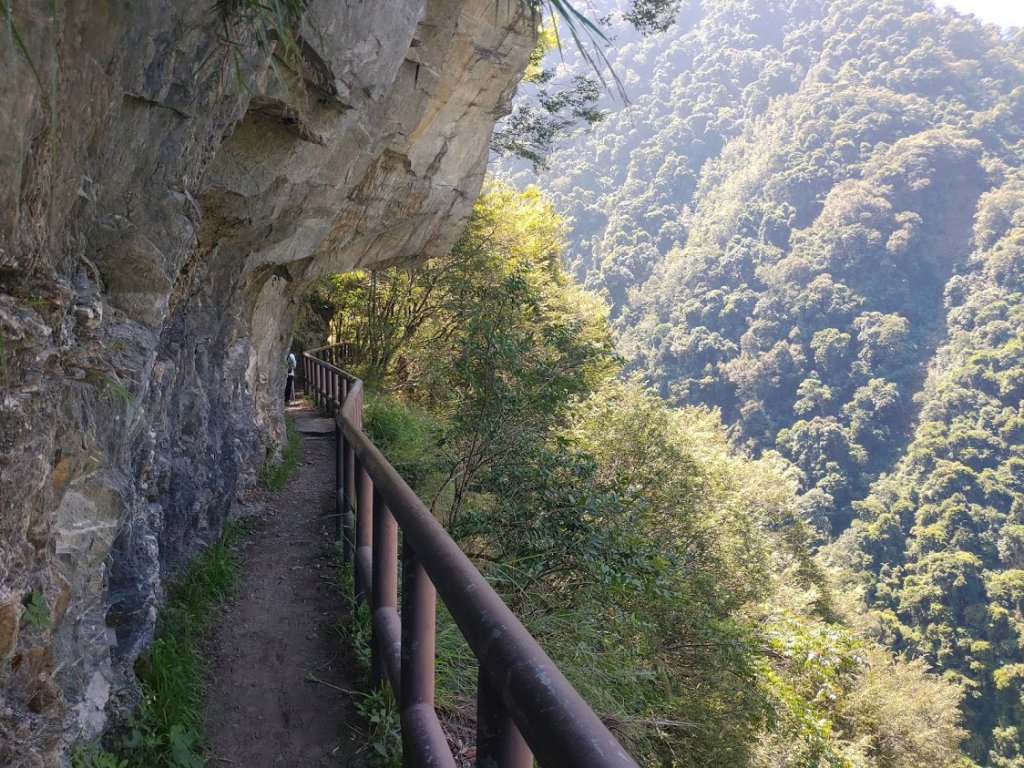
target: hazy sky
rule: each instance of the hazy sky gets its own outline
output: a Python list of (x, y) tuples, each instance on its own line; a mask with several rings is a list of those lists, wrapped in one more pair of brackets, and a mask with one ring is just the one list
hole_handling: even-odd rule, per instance
[(949, 5), (963, 13), (972, 13), (982, 20), (999, 24), (1005, 26), (1024, 26), (1024, 0), (936, 0), (939, 6)]

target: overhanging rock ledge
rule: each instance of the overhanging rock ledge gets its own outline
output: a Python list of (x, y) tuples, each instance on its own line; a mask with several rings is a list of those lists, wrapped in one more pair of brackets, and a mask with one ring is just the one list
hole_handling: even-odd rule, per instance
[(130, 682), (132, 663), (151, 638), (162, 584), (219, 530), (236, 495), (254, 482), (254, 469), (281, 432), (279, 401), (286, 371), (283, 362), (298, 300), (312, 279), (331, 272), (443, 254), (456, 239), (482, 183), (493, 121), (505, 111), (534, 45), (523, 3), (486, 0), (315, 0), (308, 4), (295, 57), (257, 46), (247, 23), (222, 20), (211, 3), (157, 1), (16, 3), (12, 20), (28, 55), (0, 28), (0, 33), (0, 352), (0, 764), (45, 766), (65, 761), (69, 745), (99, 733)]

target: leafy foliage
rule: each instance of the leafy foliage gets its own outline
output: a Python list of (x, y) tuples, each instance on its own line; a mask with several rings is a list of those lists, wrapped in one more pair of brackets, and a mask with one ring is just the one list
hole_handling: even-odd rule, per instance
[(1024, 499), (1019, 481), (1020, 339), (1020, 175), (1024, 144), (1024, 51), (1021, 36), (918, 0), (728, 0), (681, 6), (677, 25), (645, 38), (622, 26), (611, 61), (633, 97), (633, 109), (617, 113), (551, 156), (552, 172), (539, 179), (570, 223), (568, 262), (578, 278), (607, 297), (627, 364), (673, 403), (719, 408), (734, 444), (752, 456), (785, 459), (786, 476), (797, 482), (797, 511), (821, 545), (839, 536), (828, 557), (846, 585), (870, 610), (864, 631), (902, 654), (924, 659), (965, 690), (969, 755), (984, 765), (1019, 765), (1024, 712), (1021, 707), (1018, 530)]
[[(607, 89), (614, 87), (625, 102), (625, 92), (615, 70), (611, 65), (606, 48), (610, 42), (599, 21), (594, 21), (568, 0), (524, 0), (529, 8), (537, 35), (537, 45), (513, 106), (511, 115), (500, 122), (492, 137), (490, 148), (499, 157), (518, 158), (528, 161), (536, 172), (547, 167), (547, 158), (557, 145), (578, 128), (590, 128), (604, 119), (606, 113), (597, 106), (601, 93), (599, 83)], [(632, 0), (619, 15), (643, 36), (664, 31), (674, 22), (682, 0)], [(568, 82), (555, 83), (556, 69), (544, 67), (544, 54), (555, 48), (565, 57), (562, 35), (567, 35), (575, 45), (570, 53), (586, 63), (587, 69), (571, 76)]]
[(119, 758), (110, 752), (94, 747), (78, 749), (72, 757), (72, 768), (129, 768), (128, 761)]
[(1020, 546), (1024, 453), (1019, 430), (1021, 397), (1017, 384), (1024, 362), (1023, 286), (1013, 274), (1024, 256), (1024, 190), (1018, 173), (980, 199), (974, 232), (975, 250), (967, 272), (950, 281), (946, 289), (947, 335), (922, 394), (921, 417), (905, 455), (892, 474), (875, 485), (870, 496), (858, 506), (858, 519), (837, 546), (839, 553), (853, 547), (857, 553), (855, 564), (869, 604), (885, 618), (884, 632), (890, 643), (948, 669), (974, 693), (965, 704), (973, 722), (980, 726), (972, 738), (972, 751), (992, 765), (1012, 765), (1019, 757), (1018, 747), (1010, 747), (1006, 736), (1023, 732), (1019, 662), (1024, 635)]
[(36, 590), (32, 591), (22, 614), (22, 620), (31, 627), (38, 630), (42, 630), (49, 629), (52, 625), (52, 621), (50, 617), (50, 610), (42, 593)]
[[(829, 576), (809, 553), (814, 532), (805, 524), (790, 465), (775, 453), (753, 461), (733, 451), (718, 415), (699, 408), (672, 409), (639, 382), (619, 380), (603, 305), (571, 283), (560, 265), (562, 223), (534, 188), (521, 193), (502, 185), (489, 187), (453, 253), (415, 269), (331, 279), (312, 300), (329, 296), (342, 313), (329, 323), (391, 394), (368, 402), (366, 429), (415, 479), (417, 490), (587, 699), (644, 764), (672, 766), (953, 766), (960, 763), (959, 687), (928, 672), (924, 663), (897, 660), (854, 625), (869, 619), (836, 603)], [(473, 667), (448, 615), (441, 610), (438, 643), (439, 705), (457, 720), (475, 696)], [(382, 338), (395, 339), (387, 366), (377, 368), (369, 348)], [(423, 301), (437, 303), (411, 326), (391, 319), (414, 317)], [(878, 720), (887, 707), (901, 716)], [(927, 697), (909, 704), (905, 691)]]

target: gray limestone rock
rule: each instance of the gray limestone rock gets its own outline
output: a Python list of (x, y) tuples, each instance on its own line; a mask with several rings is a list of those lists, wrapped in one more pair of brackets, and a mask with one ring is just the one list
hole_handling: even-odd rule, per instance
[[(239, 493), (252, 485), (266, 448), (282, 437), (283, 364), (298, 301), (314, 277), (361, 266), (408, 261), (444, 253), (456, 239), (482, 183), (493, 121), (504, 112), (533, 46), (522, 2), (494, 4), (493, 0), (312, 0), (292, 52), (258, 45), (250, 26), (218, 16), (213, 3), (156, 0), (46, 3), (15, 3), (12, 21), (29, 55), (0, 24), (0, 146), (0, 765), (59, 765), (76, 739), (89, 739), (103, 727), (114, 701), (131, 690), (132, 663), (151, 638), (164, 583), (219, 531)], [(28, 625), (22, 607), (34, 592), (45, 600), (52, 621)]]

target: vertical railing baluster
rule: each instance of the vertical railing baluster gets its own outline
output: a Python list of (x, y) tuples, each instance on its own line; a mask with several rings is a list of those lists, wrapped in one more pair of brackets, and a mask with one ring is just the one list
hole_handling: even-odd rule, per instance
[(500, 695), (481, 669), (478, 674), (477, 724), (477, 745), (476, 768), (531, 768), (533, 764), (532, 753), (509, 714)]
[(363, 424), (363, 401), (364, 391), (361, 389), (356, 392), (356, 401), (352, 412), (353, 416), (354, 426), (358, 429), (362, 430)]
[(355, 579), (355, 596), (358, 603), (366, 602), (367, 592), (373, 585), (365, 583), (365, 579), (372, 573), (372, 547), (374, 510), (373, 506), (374, 492), (372, 480), (361, 462), (356, 458), (356, 492), (358, 505), (356, 519), (356, 556)]
[[(335, 443), (335, 454), (334, 533), (336, 541), (343, 539), (343, 519), (347, 512), (347, 502), (345, 486), (345, 460), (347, 449), (347, 444), (340, 426), (336, 420), (334, 433)], [(343, 560), (347, 562), (347, 555)]]
[(397, 595), (398, 540), (396, 522), (379, 491), (374, 489), (373, 518), (371, 610), (372, 618), (371, 687), (378, 688), (388, 679), (388, 671), (385, 658), (388, 651), (384, 645), (384, 638), (378, 630), (380, 624), (389, 609), (396, 611), (398, 606)]
[(314, 396), (313, 400), (316, 407), (319, 407), (320, 403), (319, 383), (320, 371), (318, 360), (315, 359), (311, 361), (313, 378), (313, 385), (312, 385)]
[[(436, 608), (436, 590), (417, 558), (412, 547), (403, 538), (402, 556), (401, 647), (401, 679), (399, 709), (404, 713), (413, 707), (424, 706), (432, 709), (434, 704)], [(418, 752), (423, 748), (422, 744), (407, 743), (411, 735), (403, 728), (403, 746), (404, 766), (419, 765)], [(448, 749), (441, 736), (440, 749)]]
[(343, 561), (347, 564), (352, 560), (355, 543), (354, 536), (355, 518), (354, 514), (355, 506), (354, 498), (356, 479), (356, 468), (354, 451), (349, 441), (343, 438), (343, 487), (344, 505), (342, 521), (343, 525)]
[(322, 393), (323, 385), (323, 371), (321, 363), (318, 358), (315, 364), (315, 390), (317, 395), (316, 402), (317, 408), (322, 407), (323, 403), (323, 397)]
[[(355, 476), (354, 453), (349, 442), (341, 431), (340, 420), (344, 418), (342, 410), (336, 415), (336, 421), (341, 438), (340, 449), (340, 486), (341, 490), (338, 511), (341, 524), (341, 531), (343, 564), (351, 563), (354, 544), (354, 496)], [(342, 376), (339, 380), (340, 391), (339, 398), (341, 410), (345, 408), (348, 390), (348, 380)]]
[(325, 398), (326, 380), (325, 371), (322, 360), (317, 363), (318, 377), (318, 387), (317, 387), (319, 396), (318, 403), (319, 406), (322, 410), (326, 405), (326, 396)]

